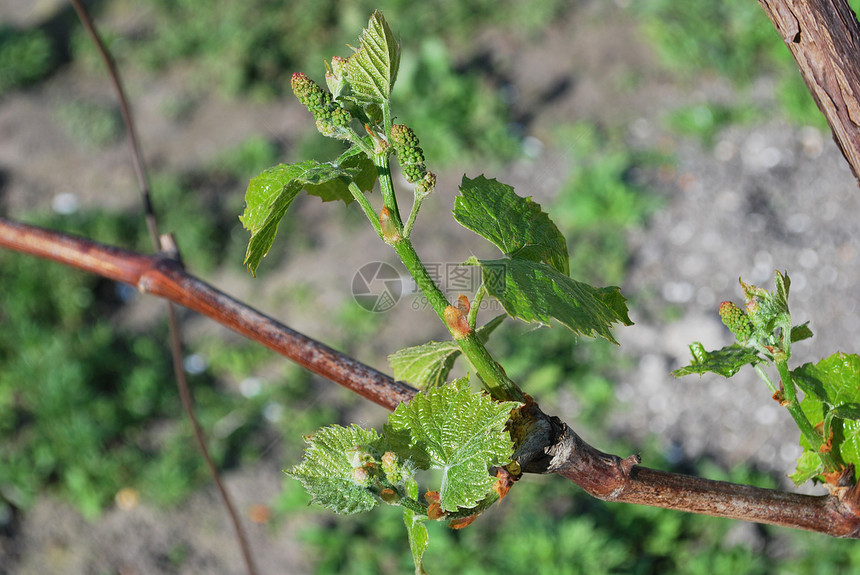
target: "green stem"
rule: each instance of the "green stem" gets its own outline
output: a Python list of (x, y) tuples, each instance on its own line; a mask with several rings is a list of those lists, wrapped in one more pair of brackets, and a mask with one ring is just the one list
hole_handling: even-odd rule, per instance
[(755, 370), (764, 381), (770, 390), (773, 395), (777, 394), (779, 390), (778, 389), (760, 363), (756, 363), (754, 366)]
[(387, 100), (382, 103), (383, 123), (383, 127), (385, 135), (390, 135), (393, 122), (391, 112), (390, 104)]
[(407, 509), (417, 514), (426, 516), (428, 512), (427, 506), (413, 500), (404, 494), (399, 500), (398, 504)]
[(393, 183), (390, 170), (389, 156), (387, 151), (379, 152), (373, 154), (373, 161), (377, 169), (384, 206), (388, 208), (390, 217), (396, 228), (402, 234), (403, 226), (395, 195)]
[(814, 448), (817, 449), (823, 444), (823, 440), (820, 434), (815, 431), (813, 426), (802, 411), (797, 399), (796, 390), (787, 365), (787, 361), (776, 361), (775, 364), (779, 373), (782, 383), (785, 406), (795, 420), (800, 430)]
[(368, 146), (366, 142), (351, 128), (347, 127), (349, 138), (348, 136), (349, 141), (360, 148), (368, 157), (372, 157), (374, 152), (372, 148)]
[(506, 374), (499, 364), (493, 359), (484, 345), (477, 336), (474, 330), (462, 337), (456, 337), (453, 331), (446, 321), (445, 310), (450, 304), (427, 271), (408, 238), (403, 238), (391, 244), (420, 289), (439, 317), (449, 330), (463, 353), (468, 359), (486, 388), (496, 400), (525, 402), (525, 395), (519, 388)]
[(828, 451), (821, 452), (822, 447), (827, 442), (827, 438), (817, 431), (806, 416), (801, 407), (791, 373), (788, 367), (788, 360), (791, 355), (790, 349), (791, 343), (791, 325), (790, 316), (786, 316), (781, 326), (781, 347), (774, 361), (781, 379), (786, 407), (803, 435), (818, 454), (827, 472), (832, 472), (842, 468), (836, 457)]
[(445, 313), (450, 304), (426, 269), (408, 237), (403, 234), (403, 227), (396, 201), (389, 165), (389, 156), (386, 150), (373, 153), (373, 160), (378, 172), (383, 202), (388, 211), (391, 222), (399, 233), (386, 238), (377, 216), (365, 199), (360, 201), (356, 189), (350, 186), (351, 191), (364, 210), (377, 232), (388, 244), (392, 246), (424, 295), (473, 367), (485, 387), (496, 400), (525, 402), (525, 395), (490, 355), (486, 348), (477, 336), (474, 329), (470, 329), (468, 334), (455, 335), (454, 331), (446, 320)]
[(827, 472), (835, 471), (841, 467), (831, 453), (819, 451), (826, 441), (816, 430), (803, 411), (798, 400), (795, 387), (786, 360), (774, 361), (782, 382), (784, 401), (785, 406), (803, 435), (813, 449), (818, 453)]
[(482, 282), (475, 295), (471, 305), (467, 320), (469, 326), (472, 330), (476, 330), (477, 315), (483, 298), (487, 292), (485, 285)]
[(424, 194), (416, 194), (413, 203), (409, 216), (403, 230), (403, 236), (408, 239), (411, 235), (411, 231), (422, 203), (426, 195)]
[(417, 285), (441, 320), (445, 323), (445, 310), (450, 304), (445, 296), (438, 287), (432, 278), (415, 251), (411, 241), (405, 238), (402, 238), (391, 244), (405, 266), (415, 280)]
[(484, 345), (473, 330), (469, 336), (456, 341), (464, 354), (469, 360), (485, 387), (490, 393), (492, 397), (500, 401), (515, 401), (525, 403), (526, 395), (507, 375), (499, 364), (493, 359)]
[(355, 183), (351, 181), (348, 185), (348, 188), (356, 201), (362, 209), (379, 237), (382, 238), (382, 231), (379, 218), (366, 196)]

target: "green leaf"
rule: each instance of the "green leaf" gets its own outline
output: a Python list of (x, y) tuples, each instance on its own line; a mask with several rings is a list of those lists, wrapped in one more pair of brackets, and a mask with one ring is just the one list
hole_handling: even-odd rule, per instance
[[(788, 302), (790, 279), (788, 275), (776, 271), (775, 282), (775, 290), (771, 292), (759, 287), (740, 282), (745, 294), (747, 312), (754, 327), (754, 334), (750, 339), (757, 341), (762, 345), (770, 345), (777, 344), (779, 340), (774, 332), (778, 328), (788, 329), (790, 325), (790, 317)], [(799, 336), (804, 332), (798, 332)]]
[(775, 278), (775, 293), (773, 299), (773, 301), (775, 308), (782, 312), (787, 313), (789, 312), (788, 305), (788, 300), (790, 285), (790, 279), (788, 275), (777, 271)]
[(304, 437), (307, 443), (303, 461), (285, 473), (301, 482), (312, 498), (312, 502), (317, 503), (338, 513), (351, 514), (370, 510), (378, 504), (379, 500), (369, 488), (356, 481), (354, 463), (351, 458), (355, 456), (356, 449), (373, 453), (378, 452), (381, 439), (375, 431), (362, 428), (355, 425), (348, 428), (335, 425), (318, 430), (311, 436)]
[(847, 404), (843, 404), (836, 407), (829, 412), (829, 415), (833, 417), (848, 420), (860, 420), (860, 404), (854, 403)]
[(813, 337), (813, 331), (807, 326), (808, 322), (804, 323), (804, 324), (792, 327), (790, 339), (792, 344), (793, 343), (804, 340)]
[[(846, 465), (853, 463), (856, 469), (860, 469), (860, 384), (860, 355), (838, 352), (815, 364), (807, 363), (792, 371), (792, 379), (805, 393), (800, 407), (813, 426), (824, 422), (824, 437), (828, 438), (832, 432), (831, 452), (838, 454)], [(798, 474), (802, 477), (801, 467), (804, 462), (804, 456), (809, 453), (819, 457), (802, 435), (800, 443), (804, 453), (798, 463)]]
[(692, 361), (690, 365), (673, 371), (672, 375), (676, 377), (692, 374), (697, 374), (701, 375), (708, 372), (712, 372), (728, 378), (734, 375), (745, 365), (754, 365), (762, 361), (754, 349), (742, 346), (736, 343), (718, 350), (709, 352), (705, 350), (701, 343), (695, 342), (689, 346), (692, 356)]
[(421, 345), (403, 349), (388, 356), (388, 360), (396, 380), (406, 382), (422, 389), (444, 385), (456, 359), (461, 353), (457, 345), (452, 342), (438, 342), (432, 341)]
[(821, 458), (814, 452), (810, 450), (805, 450), (798, 459), (796, 471), (788, 476), (796, 485), (800, 485), (820, 475), (823, 471), (823, 466)]
[(321, 198), (323, 202), (338, 200), (344, 201), (347, 205), (355, 200), (348, 187), (351, 180), (355, 183), (362, 192), (368, 192), (372, 190), (377, 179), (378, 175), (376, 168), (372, 160), (357, 146), (353, 146), (331, 164), (346, 171), (350, 174), (348, 178), (336, 178), (325, 181), (319, 184), (307, 184), (304, 188), (307, 193)]
[(477, 329), (476, 334), (482, 343), (487, 343), (490, 335), (507, 317), (506, 313), (497, 316), (482, 326)]
[(460, 224), (491, 241), (507, 256), (545, 263), (552, 266), (563, 274), (569, 275), (569, 259), (565, 238), (541, 207), (530, 199), (518, 196), (511, 186), (501, 183), (494, 179), (488, 180), (483, 175), (473, 179), (464, 177), (460, 186), (461, 195), (455, 199), (454, 217)]
[[(431, 341), (425, 344), (400, 350), (388, 356), (388, 360), (396, 380), (407, 382), (422, 389), (427, 389), (431, 387), (438, 387), (445, 384), (456, 359), (461, 353), (458, 346), (452, 341), (442, 342)], [(477, 330), (478, 337), (485, 343), (490, 334), (507, 316), (501, 314)]]
[(251, 235), (244, 263), (254, 275), (262, 259), (271, 248), (281, 220), (300, 191), (306, 189), (326, 200), (342, 199), (342, 190), (348, 190), (347, 186), (349, 182), (358, 179), (367, 186), (366, 164), (356, 155), (346, 155), (341, 157), (345, 165), (341, 166), (336, 163), (321, 163), (311, 160), (289, 165), (283, 164), (270, 168), (250, 180), (245, 199), (246, 207), (240, 220)]
[(613, 323), (619, 322), (625, 325), (633, 325), (627, 314), (626, 301), (616, 286), (597, 288), (570, 278), (551, 265), (517, 257), (511, 259), (489, 260), (477, 260), (471, 257), (466, 264), (481, 264), (484, 284), (489, 293), (500, 301), (508, 314), (528, 322), (537, 322), (550, 325), (553, 318), (576, 333), (588, 336), (599, 336), (617, 344), (610, 330)]
[(423, 566), (423, 555), (429, 545), (429, 535), (425, 523), (427, 516), (417, 514), (409, 509), (404, 508), (404, 522), (407, 528), (409, 544), (411, 549), (415, 566), (415, 575), (426, 575), (426, 571)]
[(819, 402), (829, 402), (828, 395), (823, 383), (807, 368), (807, 363), (802, 366), (792, 371), (792, 380), (804, 393), (809, 399), (814, 398)]
[(270, 249), (277, 231), (279, 224), (292, 202), (301, 190), (301, 183), (294, 179), (304, 171), (301, 165), (286, 165), (282, 164), (265, 171), (251, 180), (246, 195), (246, 208), (240, 220), (245, 228), (251, 232), (251, 236), (244, 263), (254, 275), (262, 258)]
[(838, 352), (814, 364), (807, 363), (792, 371), (793, 379), (796, 375), (801, 379), (813, 379), (820, 383), (823, 390), (825, 401), (834, 408), (840, 405), (860, 402), (860, 356), (853, 354), (846, 354)]
[(363, 32), (360, 41), (360, 47), (348, 58), (347, 69), (347, 80), (351, 87), (353, 97), (360, 102), (382, 106), (390, 99), (391, 90), (396, 80), (400, 61), (400, 44), (395, 38), (381, 12), (377, 10), (372, 14), (367, 27)]
[(491, 492), (495, 479), (488, 474), (489, 466), (508, 464), (513, 452), (513, 444), (505, 426), (511, 411), (520, 404), (516, 402), (495, 402), (489, 396), (469, 391), (467, 378), (463, 378), (448, 385), (419, 394), (409, 402), (400, 405), (389, 417), (385, 430), (385, 436), (397, 453), (407, 453), (420, 469), (441, 469), (442, 481), (439, 491), (441, 508), (447, 511), (474, 507)]

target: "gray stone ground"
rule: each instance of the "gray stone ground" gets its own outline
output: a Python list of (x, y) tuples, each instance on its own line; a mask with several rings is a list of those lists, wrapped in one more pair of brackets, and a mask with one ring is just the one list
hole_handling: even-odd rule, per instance
[(616, 423), (620, 432), (653, 432), (671, 442), (688, 458), (707, 454), (729, 463), (752, 462), (772, 472), (786, 473), (799, 453), (798, 432), (785, 411), (772, 401), (766, 385), (748, 368), (727, 381), (717, 376), (670, 378), (667, 373), (688, 361), (687, 343), (699, 340), (712, 350), (732, 342), (714, 311), (722, 300), (744, 301), (737, 278), (772, 290), (774, 270), (788, 271), (792, 281), (789, 303), (795, 324), (808, 321), (816, 337), (793, 347), (796, 365), (820, 359), (838, 351), (853, 353), (859, 348), (856, 271), (860, 233), (855, 214), (860, 205), (856, 183), (835, 144), (816, 130), (769, 124), (748, 129), (730, 129), (721, 134), (712, 151), (693, 146), (678, 149), (681, 188), (640, 237), (632, 238), (636, 251), (628, 282), (631, 290), (654, 293), (657, 306), (678, 306), (681, 318), (673, 322), (660, 322), (659, 312), (642, 317), (634, 310), (637, 325), (622, 332), (622, 347), (637, 357), (638, 368), (620, 382), (616, 394), (631, 407)]

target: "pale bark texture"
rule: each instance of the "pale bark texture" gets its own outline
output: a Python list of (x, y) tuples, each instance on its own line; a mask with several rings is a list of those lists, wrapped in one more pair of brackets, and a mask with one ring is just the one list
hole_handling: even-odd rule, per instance
[(860, 25), (846, 0), (758, 0), (761, 4), (795, 59), (805, 82), (832, 130), (834, 139), (850, 166), (855, 177), (860, 181), (860, 65)]

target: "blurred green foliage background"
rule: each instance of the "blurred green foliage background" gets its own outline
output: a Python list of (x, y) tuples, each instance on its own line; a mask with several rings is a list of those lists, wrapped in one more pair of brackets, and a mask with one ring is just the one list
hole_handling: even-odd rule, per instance
[[(43, 493), (59, 497), (95, 520), (122, 487), (135, 487), (145, 501), (164, 506), (177, 504), (208, 480), (178, 403), (162, 322), (129, 326), (121, 318), (131, 296), (120, 286), (52, 264), (0, 250), (0, 510), (25, 513)], [(508, 0), (444, 0), (440, 2), (303, 0), (286, 3), (276, 0), (141, 0), (130, 7), (144, 15), (130, 36), (102, 28), (112, 52), (125, 69), (160, 77), (179, 67), (191, 68), (194, 85), (249, 106), (289, 97), (289, 74), (303, 69), (321, 81), (321, 62), (333, 54), (345, 55), (373, 8), (379, 8), (408, 45), (396, 89), (396, 111), (419, 135), (432, 168), (498, 165), (524, 157), (522, 134), (505, 93), (481, 65), (459, 59), (487, 28), (528, 40), (580, 3), (558, 0), (530, 3)], [(792, 532), (785, 550), (754, 548), (731, 536), (737, 523), (659, 510), (595, 502), (561, 480), (528, 477), (488, 519), (456, 533), (434, 524), (426, 563), (440, 572), (479, 573), (778, 573), (841, 572), (860, 560), (860, 548), (850, 543)], [(664, 127), (676, 136), (709, 144), (718, 131), (730, 125), (753, 123), (775, 112), (756, 109), (746, 94), (756, 79), (766, 75), (776, 82), (783, 118), (802, 125), (824, 125), (784, 46), (754, 1), (638, 0), (625, 8), (672, 81), (684, 85), (713, 74), (726, 79), (737, 92), (734, 101), (679, 106), (666, 112)], [(623, 284), (629, 259), (625, 232), (642, 228), (661, 202), (647, 177), (673, 161), (664, 151), (630, 148), (620, 127), (572, 118), (561, 121), (547, 146), (568, 151), (569, 172), (555, 202), (545, 208), (571, 241), (571, 275), (598, 284)], [(274, 361), (269, 351), (208, 336), (192, 342), (192, 352), (208, 359), (202, 368), (190, 368), (201, 422), (210, 431), (229, 420), (230, 432), (211, 434), (214, 457), (227, 470), (264, 457), (260, 437), (281, 436), (288, 456), (298, 457), (301, 431), (339, 420), (343, 404), (317, 400), (318, 386), (299, 368), (277, 364), (277, 385), (264, 385), (258, 393), (240, 394), (222, 382), (245, 380)], [(244, 239), (233, 234), (245, 180), (280, 157), (279, 144), (260, 136), (214, 154), (210, 162), (186, 172), (155, 172), (153, 183), (156, 205), (170, 205), (164, 227), (177, 230), (184, 259), (205, 272), (241, 261)], [(607, 435), (605, 414), (615, 406), (612, 379), (621, 369), (615, 350), (600, 342), (577, 341), (560, 330), (529, 331), (514, 325), (501, 329), (492, 345), (511, 376), (543, 403), (559, 402), (559, 394), (575, 395), (577, 425), (589, 430), (591, 440), (605, 448), (628, 452), (635, 447)], [(308, 521), (299, 538), (318, 558), (317, 573), (399, 573), (412, 569), (399, 512), (387, 509), (365, 516)], [(35, 89), (65, 67), (98, 70), (98, 58), (82, 31), (73, 26), (67, 47), (37, 25), (27, 29), (0, 27), (0, 95)], [(71, 215), (40, 213), (10, 215), (111, 243), (145, 250), (141, 221), (131, 214), (90, 211)], [(117, 145), (123, 131), (114, 107), (70, 100), (55, 111), (73, 140), (94, 149)], [(299, 483), (285, 481), (282, 495), (271, 503), (278, 521), (298, 515), (316, 518), (325, 512), (308, 507)], [(773, 478), (704, 463), (685, 471), (767, 486), (776, 485)], [(380, 323), (354, 307), (336, 311), (344, 334), (371, 333)], [(167, 113), (179, 118), (195, 103), (179, 94)], [(301, 153), (317, 152), (323, 144), (310, 132), (302, 139)], [(347, 335), (338, 345), (350, 352), (355, 338)], [(97, 3), (95, 13), (107, 12), (113, 2)], [(772, 530), (756, 526), (765, 541)], [(206, 201), (216, 190), (223, 201)]]

